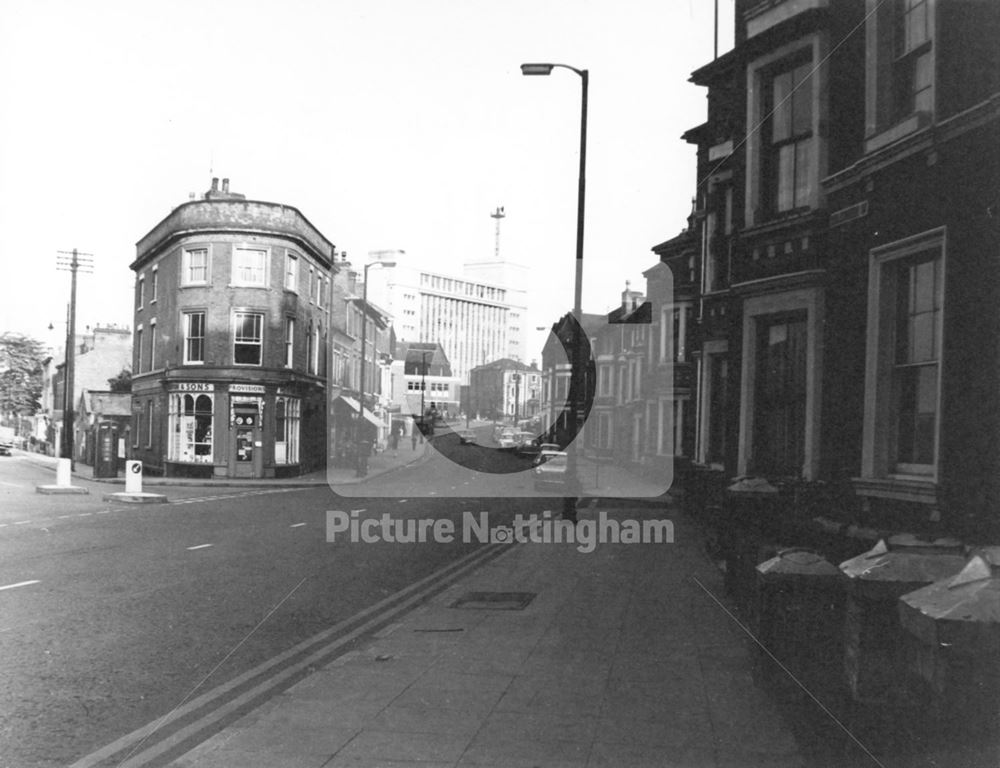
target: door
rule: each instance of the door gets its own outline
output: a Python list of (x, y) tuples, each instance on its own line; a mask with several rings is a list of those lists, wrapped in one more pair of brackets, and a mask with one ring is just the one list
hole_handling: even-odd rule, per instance
[(241, 404), (234, 406), (234, 421), (232, 431), (232, 445), (233, 454), (231, 464), (231, 475), (237, 477), (260, 477), (262, 466), (261, 435), (259, 409), (256, 404)]
[(769, 476), (801, 476), (804, 463), (806, 393), (806, 367), (807, 329), (805, 313), (794, 314), (762, 319), (758, 327), (753, 438), (754, 445), (752, 471)]

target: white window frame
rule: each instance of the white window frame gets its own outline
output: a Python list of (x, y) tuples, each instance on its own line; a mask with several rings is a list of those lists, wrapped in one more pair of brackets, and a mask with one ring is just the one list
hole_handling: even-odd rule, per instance
[[(207, 314), (205, 310), (184, 310), (182, 313), (182, 322), (184, 338), (183, 341), (183, 361), (185, 365), (203, 365), (205, 361), (206, 323)], [(189, 345), (191, 340), (200, 338), (201, 344), (201, 359), (193, 359), (189, 353), (190, 349)], [(191, 318), (195, 315), (201, 315), (201, 337), (192, 336), (191, 327)]]
[[(210, 249), (208, 245), (187, 247), (183, 249), (182, 258), (182, 265), (181, 286), (197, 286), (208, 285), (210, 278)], [(191, 255), (196, 254), (204, 254), (205, 264), (201, 267), (196, 268), (205, 270), (203, 279), (193, 279), (192, 274)]]
[(158, 265), (152, 267), (151, 272), (150, 295), (150, 304), (156, 303), (158, 290)]
[(155, 370), (157, 338), (157, 322), (155, 318), (150, 320), (149, 349), (150, 349), (149, 358), (149, 370), (151, 371)]
[(141, 311), (144, 307), (145, 300), (144, 296), (145, 292), (145, 273), (140, 273), (138, 277), (136, 289), (137, 295), (136, 299), (137, 303), (136, 310)]
[[(232, 259), (231, 286), (264, 288), (268, 287), (268, 281), (270, 257), (270, 248), (248, 245), (234, 245)], [(260, 265), (250, 264), (240, 264), (242, 257), (251, 254), (260, 254), (261, 260)]]
[[(944, 323), (947, 270), (947, 230), (943, 226), (874, 249), (870, 252), (864, 420), (862, 438), (862, 479), (891, 481), (898, 479), (930, 484), (938, 482), (941, 463), (942, 375), (944, 364)], [(892, 396), (895, 338), (894, 278), (888, 274), (896, 265), (910, 258), (930, 251), (937, 251), (940, 262), (940, 281), (937, 287), (938, 312), (936, 332), (938, 346), (937, 365), (937, 417), (935, 425), (934, 465), (909, 468), (898, 467), (891, 452), (892, 432)]]
[[(213, 456), (214, 448), (213, 442), (215, 410), (214, 392), (205, 392), (178, 392), (169, 394), (169, 403), (168, 432), (170, 436), (168, 447), (168, 461), (194, 464), (211, 464), (214, 460)], [(207, 434), (207, 440), (197, 441), (197, 423), (199, 415), (205, 416), (204, 411), (198, 412), (197, 407), (201, 397), (207, 397), (210, 403), (209, 418), (209, 428)], [(186, 413), (185, 404), (186, 398), (191, 398), (192, 406), (191, 414)], [(198, 446), (207, 446), (208, 452), (198, 453)]]
[(809, 49), (812, 63), (812, 131), (814, 146), (810, 160), (812, 164), (811, 177), (815, 182), (805, 207), (813, 209), (822, 206), (824, 198), (820, 182), (827, 174), (828, 141), (822, 128), (828, 119), (826, 94), (829, 81), (828, 42), (826, 33), (814, 33), (795, 40), (751, 62), (747, 69), (747, 114), (748, 138), (746, 145), (745, 224), (747, 228), (771, 219), (772, 215), (763, 201), (769, 184), (763, 175), (763, 142), (771, 143), (763, 128), (766, 116), (764, 108), (767, 83), (773, 76), (773, 67), (785, 59), (792, 59)]
[(295, 253), (287, 250), (285, 258), (284, 289), (296, 293), (298, 292), (298, 280), (299, 256)]
[(285, 317), (285, 367), (290, 368), (294, 368), (294, 350), (296, 323), (296, 317), (289, 315)]
[[(265, 320), (265, 313), (259, 310), (247, 309), (238, 309), (233, 311), (232, 332), (232, 344), (233, 362), (234, 366), (261, 367), (263, 363)], [(259, 318), (260, 326), (259, 341), (238, 340), (238, 334), (240, 327), (240, 316), (251, 316)], [(258, 362), (254, 363), (245, 363), (237, 362), (236, 346), (239, 342), (245, 345), (255, 345), (259, 348)]]
[[(698, 389), (700, 401), (699, 406), (698, 433), (696, 452), (697, 460), (701, 463), (720, 468), (724, 465), (719, 462), (709, 462), (709, 446), (711, 431), (713, 427), (711, 416), (711, 404), (715, 393), (712, 390), (712, 368), (725, 358), (727, 364), (731, 364), (728, 358), (728, 343), (725, 339), (704, 342), (698, 373), (700, 383)], [(721, 417), (725, 420), (725, 408)]]
[[(275, 430), (274, 441), (275, 451), (274, 458), (275, 464), (286, 465), (299, 464), (300, 427), (301, 417), (301, 399), (282, 395), (276, 398), (275, 407)], [(284, 404), (285, 412), (282, 431), (279, 435), (278, 408), (280, 402)]]

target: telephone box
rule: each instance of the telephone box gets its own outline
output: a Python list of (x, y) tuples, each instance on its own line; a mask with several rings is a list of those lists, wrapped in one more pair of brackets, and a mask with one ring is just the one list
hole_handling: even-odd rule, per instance
[(94, 463), (94, 476), (101, 478), (117, 477), (118, 453), (118, 425), (111, 422), (100, 422), (96, 428), (96, 441)]

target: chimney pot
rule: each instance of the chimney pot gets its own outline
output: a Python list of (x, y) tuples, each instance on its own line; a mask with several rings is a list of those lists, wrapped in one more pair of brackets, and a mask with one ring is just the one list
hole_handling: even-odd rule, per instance
[(227, 178), (223, 178), (222, 183), (222, 190), (225, 194), (229, 192), (229, 179)]
[(218, 191), (218, 185), (219, 181), (218, 177), (214, 177), (213, 176), (212, 181), (211, 191), (216, 192)]

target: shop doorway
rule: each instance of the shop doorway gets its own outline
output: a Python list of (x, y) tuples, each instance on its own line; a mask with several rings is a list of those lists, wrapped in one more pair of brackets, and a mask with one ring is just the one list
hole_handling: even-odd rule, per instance
[(241, 403), (233, 405), (233, 421), (231, 438), (232, 452), (230, 464), (230, 475), (236, 477), (261, 477), (263, 458), (260, 410), (257, 403)]

